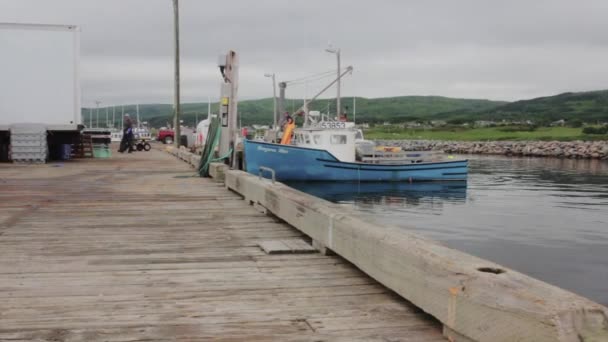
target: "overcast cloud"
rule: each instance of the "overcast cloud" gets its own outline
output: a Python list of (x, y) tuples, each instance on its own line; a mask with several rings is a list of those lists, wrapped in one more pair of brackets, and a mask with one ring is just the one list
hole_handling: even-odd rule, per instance
[[(240, 98), (272, 97), (272, 82), (263, 76), (266, 72), (276, 72), (278, 80), (288, 80), (335, 68), (335, 56), (323, 51), (329, 41), (342, 49), (343, 66), (354, 65), (355, 73), (344, 81), (343, 94), (349, 96), (379, 97), (405, 95), (424, 95), (511, 100), (555, 94), (559, 92), (608, 89), (608, 0), (520, 0), (498, 1), (483, 0), (357, 1), (278, 1), (245, 0), (221, 1), (180, 0), (182, 71), (182, 102), (196, 102), (219, 96), (219, 74), (216, 65), (218, 55), (232, 49), (240, 54)], [(83, 106), (90, 106), (98, 98), (107, 104), (172, 102), (173, 13), (171, 0), (0, 0), (0, 22), (75, 24), (81, 27), (81, 71)], [(301, 97), (323, 86), (318, 83), (288, 89), (288, 97)]]

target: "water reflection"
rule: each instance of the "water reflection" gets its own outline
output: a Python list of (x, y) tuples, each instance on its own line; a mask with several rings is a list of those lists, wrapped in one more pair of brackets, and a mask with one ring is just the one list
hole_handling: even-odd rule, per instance
[(391, 206), (393, 205), (418, 204), (422, 201), (435, 198), (440, 198), (443, 200), (465, 203), (467, 182), (417, 183), (402, 183), (386, 182), (380, 183), (370, 182), (358, 183), (344, 182), (340, 183), (318, 182), (291, 182), (290, 186), (318, 197), (334, 202), (354, 202), (358, 204), (382, 205)]
[(468, 183), (423, 183), (417, 184), (367, 183), (298, 183), (290, 184), (298, 189), (360, 211), (371, 221), (385, 225), (400, 226), (443, 242), (450, 246), (494, 261), (583, 295), (608, 306), (608, 161), (471, 156)]

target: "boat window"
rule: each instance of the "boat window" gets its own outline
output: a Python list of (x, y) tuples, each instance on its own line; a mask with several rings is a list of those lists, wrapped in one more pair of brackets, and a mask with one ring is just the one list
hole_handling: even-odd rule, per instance
[(355, 139), (359, 140), (363, 140), (363, 135), (361, 131), (362, 130), (357, 130), (356, 132)]
[(310, 133), (309, 135), (308, 133), (304, 135), (305, 140), (305, 144), (311, 144)]
[(313, 135), (313, 139), (315, 144), (317, 145), (321, 145), (322, 143), (322, 135), (318, 134), (314, 134), (316, 135)]
[(331, 144), (335, 145), (342, 144), (346, 144), (347, 140), (347, 136), (345, 135), (331, 135)]

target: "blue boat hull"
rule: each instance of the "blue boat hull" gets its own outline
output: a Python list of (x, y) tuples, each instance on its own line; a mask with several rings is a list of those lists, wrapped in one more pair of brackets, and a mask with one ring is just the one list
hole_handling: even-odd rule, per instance
[(467, 160), (396, 165), (387, 165), (341, 162), (329, 152), (322, 150), (246, 140), (244, 146), (246, 171), (258, 175), (261, 167), (266, 167), (274, 170), (278, 181), (348, 181), (381, 182), (391, 181), (395, 182), (406, 181), (448, 181), (455, 180), (462, 181), (467, 179)]

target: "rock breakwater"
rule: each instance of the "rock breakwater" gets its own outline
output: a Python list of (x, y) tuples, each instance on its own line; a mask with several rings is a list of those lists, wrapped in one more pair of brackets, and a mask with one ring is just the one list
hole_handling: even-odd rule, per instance
[(474, 154), (503, 155), (514, 156), (554, 157), (561, 158), (594, 159), (603, 159), (608, 160), (608, 141), (449, 141), (427, 140), (376, 140), (377, 145), (390, 146), (397, 146), (401, 147), (405, 150), (422, 151), (427, 150), (439, 150), (449, 153)]

